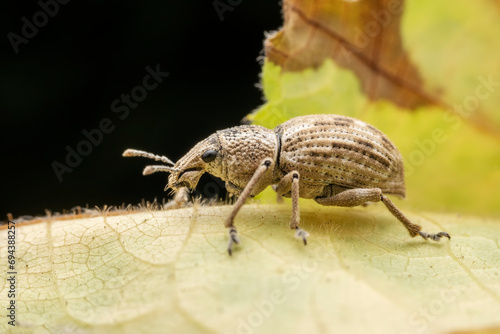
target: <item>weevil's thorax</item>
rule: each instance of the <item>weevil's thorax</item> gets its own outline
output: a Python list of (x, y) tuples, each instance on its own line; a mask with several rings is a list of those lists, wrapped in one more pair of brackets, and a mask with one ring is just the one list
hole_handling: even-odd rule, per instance
[[(222, 130), (217, 132), (218, 140), (221, 146), (222, 168), (222, 175), (217, 175), (214, 170), (212, 174), (219, 177), (230, 184), (231, 188), (236, 188), (243, 189), (255, 172), (265, 158), (269, 157), (273, 161), (271, 169), (275, 169), (275, 164), (278, 154), (278, 141), (275, 133), (271, 130), (260, 126), (250, 125), (244, 125)], [(273, 182), (273, 175), (269, 172), (269, 176), (261, 180), (254, 190), (252, 196), (260, 192)]]

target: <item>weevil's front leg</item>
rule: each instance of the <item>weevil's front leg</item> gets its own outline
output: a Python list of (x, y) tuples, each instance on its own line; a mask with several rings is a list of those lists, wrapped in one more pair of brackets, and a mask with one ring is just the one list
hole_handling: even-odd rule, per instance
[(330, 206), (337, 206), (350, 207), (360, 205), (369, 201), (373, 202), (382, 201), (387, 208), (405, 227), (412, 237), (419, 235), (425, 239), (429, 238), (436, 241), (439, 241), (441, 237), (445, 237), (450, 238), (449, 234), (445, 232), (440, 232), (435, 234), (431, 234), (421, 231), (421, 226), (416, 224), (411, 223), (407, 217), (392, 203), (387, 196), (383, 195), (381, 190), (378, 188), (367, 188), (365, 189), (349, 189), (336, 194), (330, 197), (322, 198), (316, 198), (315, 200), (320, 204)]
[(299, 185), (300, 175), (298, 171), (292, 171), (283, 177), (280, 182), (275, 189), (278, 195), (281, 196), (291, 191), (292, 203), (292, 215), (290, 223), (290, 228), (296, 231), (295, 235), (303, 240), (305, 246), (307, 243), (307, 236), (309, 236), (309, 233), (299, 227), (300, 220), (299, 203)]
[(188, 202), (189, 198), (189, 190), (187, 187), (183, 187), (179, 189), (178, 190), (173, 199), (164, 205), (164, 209), (174, 209), (179, 208), (183, 206)]
[(228, 217), (225, 222), (225, 227), (229, 229), (229, 234), (228, 251), (229, 255), (232, 255), (232, 248), (234, 243), (238, 244), (239, 240), (237, 236), (237, 231), (234, 225), (234, 219), (236, 215), (239, 211), (245, 202), (247, 198), (251, 195), (252, 191), (262, 178), (269, 169), (273, 161), (269, 158), (265, 158), (262, 162), (253, 175), (241, 193), (238, 199), (234, 205), (233, 209)]

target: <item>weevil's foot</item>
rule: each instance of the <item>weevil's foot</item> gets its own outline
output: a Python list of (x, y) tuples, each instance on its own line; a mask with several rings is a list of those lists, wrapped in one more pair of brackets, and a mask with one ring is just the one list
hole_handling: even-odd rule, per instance
[(421, 237), (422, 237), (427, 240), (427, 239), (431, 239), (435, 241), (440, 241), (442, 237), (446, 237), (449, 239), (451, 239), (450, 235), (446, 232), (441, 232), (434, 234), (430, 234), (426, 232), (420, 231), (419, 233)]
[(296, 227), (295, 237), (303, 240), (304, 245), (307, 245), (307, 238), (310, 234), (306, 231), (298, 227)]
[(237, 231), (235, 227), (233, 226), (229, 228), (229, 236), (228, 249), (228, 253), (231, 257), (232, 253), (233, 244), (239, 244), (240, 242), (240, 241), (237, 235)]

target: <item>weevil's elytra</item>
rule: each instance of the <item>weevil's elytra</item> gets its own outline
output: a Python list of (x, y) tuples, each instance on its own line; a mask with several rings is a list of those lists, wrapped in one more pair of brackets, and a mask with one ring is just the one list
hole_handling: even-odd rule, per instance
[(293, 170), (299, 170), (303, 185), (307, 183), (307, 187), (301, 186), (300, 197), (313, 199), (317, 197), (324, 197), (324, 187), (333, 184), (349, 188), (380, 188), (383, 193), (405, 196), (405, 191), (402, 159), (398, 150), (388, 145), (383, 141), (384, 135), (374, 127), (369, 128), (366, 123), (346, 117), (339, 117), (333, 118), (328, 115), (312, 115), (292, 119), (278, 126), (275, 130), (281, 134), (281, 150), (279, 167), (285, 174)]
[(229, 231), (228, 253), (232, 254), (233, 243), (239, 243), (234, 222), (235, 216), (248, 197), (256, 195), (272, 184), (278, 195), (292, 198), (292, 215), (290, 226), (306, 245), (308, 233), (299, 227), (300, 220), (298, 198), (312, 199), (322, 205), (353, 207), (368, 202), (382, 201), (389, 211), (405, 226), (412, 237), (419, 235), (425, 239), (439, 240), (443, 237), (451, 238), (447, 232), (432, 234), (422, 231), (420, 226), (412, 223), (389, 199), (386, 194), (405, 197), (404, 169), (402, 157), (393, 143), (380, 131), (370, 124), (346, 116), (323, 114), (296, 117), (278, 126), (273, 130), (253, 125), (243, 125), (219, 131), (200, 142), (175, 164), (165, 157), (131, 149), (124, 151), (123, 156), (141, 156), (160, 161), (173, 166), (157, 165), (147, 166), (143, 173), (148, 174), (160, 171), (171, 173), (166, 187), (177, 191), (184, 187), (194, 189), (203, 173), (207, 172), (225, 181), (226, 189), (239, 197), (225, 223)]

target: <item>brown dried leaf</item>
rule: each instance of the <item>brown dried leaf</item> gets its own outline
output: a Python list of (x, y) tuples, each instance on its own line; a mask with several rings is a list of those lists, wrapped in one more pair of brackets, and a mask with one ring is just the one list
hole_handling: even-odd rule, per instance
[(318, 68), (326, 58), (331, 58), (340, 66), (353, 70), (360, 80), (363, 91), (372, 99), (388, 98), (402, 107), (413, 107), (435, 101), (421, 89), (422, 80), (417, 70), (404, 50), (400, 34), (401, 15), (403, 11), (403, 0), (352, 1), (337, 0), (333, 1), (288, 0), (283, 3), (284, 13), (284, 26), (280, 31), (268, 38), (265, 42), (266, 55), (269, 61), (281, 66), (284, 71), (298, 71), (308, 68)]
[[(442, 87), (435, 88), (430, 91), (419, 70), (413, 63), (405, 47), (400, 28), (404, 5), (404, 0), (379, 0), (369, 1), (347, 0), (283, 0), (284, 24), (282, 29), (268, 37), (265, 42), (266, 60), (280, 66), (283, 72), (298, 72), (305, 69), (318, 68), (328, 57), (340, 66), (353, 71), (360, 81), (361, 88), (365, 95), (372, 100), (387, 99), (401, 107), (413, 109), (423, 105), (436, 105), (463, 118), (463, 114), (453, 108), (451, 102), (440, 98)], [(500, 136), (498, 127), (488, 114), (478, 108), (473, 115), (467, 115), (467, 122), (498, 140)]]

